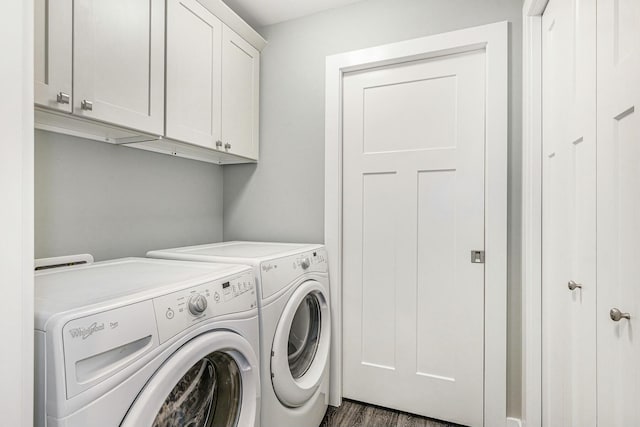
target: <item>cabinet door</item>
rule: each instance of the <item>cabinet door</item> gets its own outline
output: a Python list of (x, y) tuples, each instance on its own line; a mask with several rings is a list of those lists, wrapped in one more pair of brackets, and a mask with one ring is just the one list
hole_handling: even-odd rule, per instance
[(73, 112), (79, 115), (133, 129), (159, 135), (163, 133), (164, 111), (164, 25), (165, 11), (164, 0), (112, 0), (106, 1), (74, 0), (74, 89)]
[(228, 27), (224, 26), (223, 33), (222, 66), (222, 140), (225, 150), (231, 153), (257, 160), (258, 156), (259, 92), (259, 52)]
[(167, 5), (167, 71), (166, 100), (166, 137), (210, 148), (215, 148), (215, 144), (220, 138), (222, 22), (195, 0), (168, 0)]
[(72, 15), (73, 7), (72, 0), (35, 0), (34, 5), (35, 20), (34, 25), (35, 34), (34, 39), (34, 73), (35, 85), (34, 90), (35, 104), (71, 113), (72, 77)]

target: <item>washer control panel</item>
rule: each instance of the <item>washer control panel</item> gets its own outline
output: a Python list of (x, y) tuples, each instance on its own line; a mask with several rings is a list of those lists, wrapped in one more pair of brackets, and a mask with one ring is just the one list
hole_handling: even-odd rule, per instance
[(260, 267), (262, 296), (263, 299), (268, 298), (282, 289), (282, 286), (291, 282), (301, 275), (312, 272), (321, 273), (328, 273), (327, 254), (326, 249), (323, 247), (317, 249), (304, 252), (299, 254), (281, 258), (262, 263)]
[(254, 273), (248, 272), (227, 279), (210, 282), (184, 290), (161, 296), (153, 299), (153, 303), (157, 322), (160, 344), (164, 342), (181, 332), (202, 321), (228, 314), (241, 312), (254, 309), (257, 305)]

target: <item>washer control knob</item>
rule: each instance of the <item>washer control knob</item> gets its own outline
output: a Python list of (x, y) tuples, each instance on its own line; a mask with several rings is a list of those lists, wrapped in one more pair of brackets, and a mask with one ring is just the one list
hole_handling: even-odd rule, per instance
[(301, 260), (301, 267), (306, 270), (307, 269), (310, 267), (311, 263), (309, 258), (308, 257)]
[(188, 304), (189, 310), (192, 315), (197, 316), (201, 315), (206, 309), (208, 305), (207, 299), (201, 294), (196, 294), (191, 297)]

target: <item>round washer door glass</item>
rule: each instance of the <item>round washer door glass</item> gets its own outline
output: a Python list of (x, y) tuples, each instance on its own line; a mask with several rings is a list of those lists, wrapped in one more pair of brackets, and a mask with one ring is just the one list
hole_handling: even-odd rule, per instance
[(166, 398), (152, 424), (153, 427), (225, 427), (237, 426), (240, 412), (242, 383), (240, 371), (234, 359), (226, 353), (220, 352), (214, 352), (197, 361), (181, 378)]
[(306, 296), (299, 306), (294, 316), (289, 334), (288, 345), (288, 360), (289, 368), (294, 379), (299, 379), (307, 372), (314, 360), (318, 347), (322, 324), (321, 323), (321, 312), (320, 303), (316, 294), (312, 293)]

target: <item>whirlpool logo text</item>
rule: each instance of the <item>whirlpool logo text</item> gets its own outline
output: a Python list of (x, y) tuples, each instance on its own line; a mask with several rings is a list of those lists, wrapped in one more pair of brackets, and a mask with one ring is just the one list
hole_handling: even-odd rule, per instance
[(95, 322), (87, 327), (82, 327), (70, 329), (69, 332), (72, 338), (80, 338), (80, 337), (84, 340), (91, 336), (96, 332), (104, 330), (104, 323), (99, 323)]

